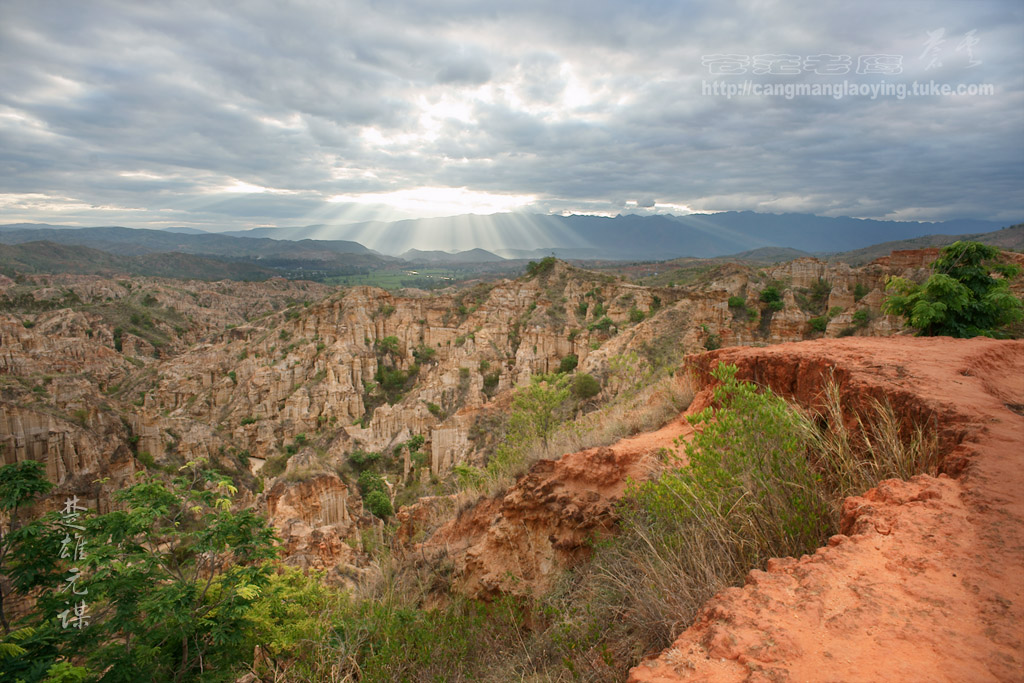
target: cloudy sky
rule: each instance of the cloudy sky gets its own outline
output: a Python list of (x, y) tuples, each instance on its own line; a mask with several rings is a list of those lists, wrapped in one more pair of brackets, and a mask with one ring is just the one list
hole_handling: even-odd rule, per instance
[[(1019, 223), (1024, 217), (1024, 6), (1019, 0), (862, 2), (682, 1), (467, 1), (246, 0), (242, 2), (71, 0), (0, 0), (0, 223), (30, 221), (72, 225), (185, 226), (220, 229), (512, 211), (597, 214), (747, 210), (914, 220), (967, 217)], [(957, 95), (861, 95), (870, 87), (911, 87), (914, 82), (987, 91)], [(817, 92), (764, 95), (764, 88), (816, 84)]]

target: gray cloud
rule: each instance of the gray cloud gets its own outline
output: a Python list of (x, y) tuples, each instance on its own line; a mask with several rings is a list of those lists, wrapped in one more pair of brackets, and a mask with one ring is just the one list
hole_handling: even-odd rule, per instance
[[(913, 219), (972, 217), (1018, 222), (1024, 212), (1023, 50), (1019, 40), (1024, 11), (1017, 1), (855, 4), (732, 2), (523, 2), (504, 9), (478, 2), (310, 2), (297, 5), (261, 0), (234, 9), (186, 0), (158, 4), (125, 2), (88, 3), (9, 0), (0, 9), (0, 220), (139, 225), (188, 224), (211, 228), (367, 219), (374, 194), (426, 188), (461, 188), (478, 193), (521, 196), (530, 210), (592, 212), (745, 209)], [(902, 75), (712, 75), (700, 60), (703, 55), (765, 53), (860, 55), (883, 53), (903, 56)], [(950, 97), (727, 97), (704, 92), (715, 84), (830, 84), (845, 80), (854, 85), (910, 85), (912, 81), (995, 85), (995, 95)], [(941, 66), (926, 70), (926, 35), (942, 28)], [(394, 205), (397, 218), (422, 210)]]

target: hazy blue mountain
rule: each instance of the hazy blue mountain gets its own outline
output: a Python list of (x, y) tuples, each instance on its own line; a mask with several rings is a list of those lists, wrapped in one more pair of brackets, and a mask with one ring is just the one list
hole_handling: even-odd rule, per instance
[(484, 263), (505, 261), (502, 257), (488, 251), (478, 248), (465, 251), (452, 253), (441, 251), (425, 251), (410, 249), (398, 257), (411, 262), (436, 263)]
[(374, 253), (359, 243), (344, 240), (324, 241), (279, 241), (266, 238), (258, 239), (243, 239), (218, 233), (201, 232), (197, 234), (119, 227), (104, 227), (69, 229), (0, 226), (0, 242), (10, 244), (44, 240), (59, 243), (86, 246), (117, 254), (142, 254), (154, 252), (175, 252), (199, 254), (212, 254), (235, 257), (247, 257), (288, 256), (308, 258), (330, 254), (352, 254), (370, 256)]
[[(984, 234), (1004, 227), (994, 222), (967, 219), (933, 223), (879, 221), (845, 217), (829, 218), (805, 214), (766, 214), (750, 212), (724, 212), (712, 214), (601, 217), (580, 215), (563, 216), (524, 214), (469, 215), (388, 222), (270, 228), (218, 233), (186, 230), (135, 230), (117, 227), (66, 229), (20, 225), (0, 226), (0, 242), (11, 243), (40, 240), (87, 246), (113, 253), (134, 254), (170, 251), (251, 259), (282, 259), (291, 266), (302, 263), (345, 261), (350, 266), (358, 256), (369, 263), (385, 254), (395, 257), (466, 263), (491, 261), (499, 257), (509, 259), (535, 259), (554, 254), (563, 259), (661, 260), (683, 257), (710, 258), (768, 248), (787, 248), (809, 253), (824, 254), (862, 249), (878, 243), (920, 238), (926, 235)], [(464, 254), (454, 261), (449, 258), (452, 253)]]
[(522, 214), (471, 215), (388, 222), (373, 222), (339, 225), (318, 225), (289, 228), (263, 228), (230, 234), (255, 238), (353, 240), (386, 254), (399, 255), (413, 249), (424, 251), (465, 251), (478, 247), (507, 258), (534, 258), (554, 254), (563, 258), (601, 259), (665, 259), (683, 256), (714, 257), (768, 247), (783, 247), (824, 254), (861, 248), (880, 242), (909, 239), (929, 234), (955, 234), (987, 232), (1001, 228), (1000, 224), (977, 220), (957, 220), (938, 223), (897, 222), (859, 219), (846, 217), (828, 218), (805, 214), (768, 214), (749, 212), (724, 212), (683, 216), (655, 216), (621, 215), (613, 218), (581, 215), (561, 216)]
[(0, 244), (0, 272), (10, 276), (20, 273), (59, 273), (92, 274), (112, 276), (121, 274), (211, 280), (229, 279), (236, 280), (263, 280), (276, 276), (278, 272), (250, 262), (236, 261), (221, 257), (176, 253), (154, 252), (137, 256), (117, 255), (80, 245), (60, 244), (42, 241), (28, 242), (12, 245)]

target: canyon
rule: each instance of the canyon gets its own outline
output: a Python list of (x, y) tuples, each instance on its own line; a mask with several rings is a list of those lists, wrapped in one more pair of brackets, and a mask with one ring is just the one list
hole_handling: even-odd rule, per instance
[[(937, 424), (944, 456), (942, 475), (889, 482), (845, 502), (842, 533), (813, 556), (777, 560), (714, 599), (669, 649), (632, 669), (631, 681), (774, 680), (811, 677), (825, 665), (836, 679), (1011, 680), (1021, 665), (1021, 640), (1012, 625), (1021, 623), (1022, 505), (1015, 483), (1024, 419), (1024, 343), (981, 340), (923, 340), (901, 335), (903, 320), (881, 313), (885, 282), (893, 274), (921, 281), (936, 250), (903, 251), (858, 268), (806, 258), (778, 265), (718, 264), (687, 286), (648, 287), (546, 258), (521, 277), (432, 294), (271, 279), (263, 283), (179, 281), (155, 278), (41, 274), (0, 279), (0, 454), (5, 462), (42, 460), (56, 488), (47, 506), (73, 494), (101, 513), (111, 508), (111, 494), (144, 473), (170, 472), (197, 459), (232, 477), (239, 489), (237, 505), (261, 510), (277, 529), (286, 563), (323, 572), (332, 584), (356, 588), (377, 572), (372, 552), (390, 532), (400, 553), (449, 563), (452, 592), (477, 599), (540, 595), (562, 572), (590, 557), (592, 540), (615, 533), (615, 505), (630, 480), (643, 480), (665, 467), (663, 449), (693, 433), (686, 416), (707, 403), (713, 363), (736, 363), (741, 375), (803, 405), (814, 406), (826, 376), (837, 377), (850, 409), (887, 397), (903, 417)], [(473, 500), (457, 493), (459, 472), (487, 465), (516, 389), (566, 367), (595, 378), (600, 393), (575, 407), (577, 420), (658, 376), (665, 391), (691, 395), (690, 413), (680, 413), (665, 396), (636, 394), (667, 416), (653, 424), (628, 424), (622, 438), (537, 459), (505, 488)], [(391, 528), (365, 506), (358, 474), (373, 461), (397, 515)], [(894, 669), (881, 654), (895, 643), (902, 660)], [(949, 655), (960, 638), (971, 644)]]

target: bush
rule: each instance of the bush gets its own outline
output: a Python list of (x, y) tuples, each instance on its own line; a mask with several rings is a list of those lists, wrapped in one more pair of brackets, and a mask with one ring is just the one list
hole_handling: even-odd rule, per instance
[(580, 400), (586, 400), (595, 396), (600, 393), (601, 389), (600, 383), (591, 375), (586, 373), (578, 373), (574, 378), (571, 388), (573, 395)]
[(761, 302), (766, 304), (768, 309), (774, 312), (782, 310), (784, 306), (780, 293), (777, 287), (773, 286), (767, 286), (761, 293), (759, 298)]
[(610, 330), (614, 323), (608, 316), (604, 316), (599, 319), (592, 322), (588, 326), (588, 330), (593, 331), (597, 330), (606, 332)]
[(415, 348), (413, 352), (413, 357), (418, 364), (424, 364), (433, 361), (436, 355), (436, 349), (433, 348), (425, 344), (421, 344)]
[(576, 369), (578, 362), (578, 356), (575, 354), (570, 354), (560, 360), (558, 372), (561, 373), (569, 373)]
[(361, 494), (366, 497), (373, 491), (379, 491), (386, 494), (388, 489), (383, 477), (379, 474), (370, 470), (365, 470), (360, 473), (357, 484)]
[(1024, 317), (1024, 304), (1010, 292), (1009, 281), (1020, 273), (1020, 267), (999, 262), (1000, 249), (975, 242), (957, 242), (942, 249), (939, 257), (932, 265), (934, 272), (925, 283), (919, 285), (898, 277), (890, 278), (885, 289), (889, 295), (882, 307), (887, 313), (906, 316), (907, 324), (923, 336), (946, 335), (956, 337), (988, 336), (993, 337), (1007, 336), (1007, 328)]
[(643, 321), (646, 317), (644, 312), (639, 309), (634, 307), (629, 310), (629, 319), (631, 323), (638, 323)]
[(553, 255), (542, 259), (539, 263), (531, 261), (527, 266), (526, 273), (528, 277), (546, 276), (553, 270), (557, 260)]
[(869, 311), (861, 309), (853, 313), (852, 318), (855, 327), (860, 328), (866, 327), (869, 322)]
[(360, 449), (355, 449), (348, 457), (348, 461), (356, 470), (361, 471), (369, 468), (376, 464), (380, 459), (382, 455), (378, 452), (367, 452)]
[(728, 300), (728, 307), (736, 309), (745, 309), (746, 301), (744, 297), (736, 296), (731, 296)]
[(395, 514), (392, 505), (386, 493), (379, 490), (373, 490), (368, 493), (364, 499), (365, 506), (372, 514), (381, 519), (385, 519)]
[(818, 317), (813, 317), (808, 320), (809, 325), (812, 331), (820, 333), (824, 333), (826, 330), (828, 322), (828, 318), (825, 316), (816, 316)]
[(868, 294), (870, 290), (869, 290), (867, 286), (861, 283), (857, 283), (854, 288), (853, 293), (855, 303), (861, 299)]

